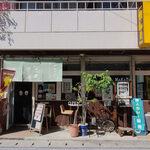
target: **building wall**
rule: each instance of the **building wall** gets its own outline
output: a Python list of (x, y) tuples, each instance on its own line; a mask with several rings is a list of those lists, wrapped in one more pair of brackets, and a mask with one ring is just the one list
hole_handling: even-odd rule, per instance
[(10, 27), (10, 31), (14, 34), (11, 36), (15, 43), (11, 45), (6, 41), (0, 41), (0, 49), (19, 49), (17, 50), (25, 49), (29, 49), (27, 50), (33, 49), (37, 50), (38, 49), (46, 49), (53, 50), (57, 49), (61, 50), (80, 49), (114, 49), (132, 49), (138, 48), (137, 31), (137, 10), (107, 10), (105, 11), (10, 11), (9, 17), (15, 20), (17, 24), (16, 29)]

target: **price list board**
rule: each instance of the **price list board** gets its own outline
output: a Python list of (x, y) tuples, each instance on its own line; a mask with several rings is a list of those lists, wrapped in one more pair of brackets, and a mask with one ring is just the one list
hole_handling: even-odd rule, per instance
[(144, 110), (143, 101), (139, 98), (134, 98), (131, 103), (132, 105), (133, 110), (132, 111), (132, 126), (134, 129), (135, 135), (145, 135), (147, 134), (145, 122), (145, 117)]

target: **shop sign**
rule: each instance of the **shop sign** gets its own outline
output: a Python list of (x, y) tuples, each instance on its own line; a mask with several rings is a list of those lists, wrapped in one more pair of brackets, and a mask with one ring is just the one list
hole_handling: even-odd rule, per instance
[(143, 101), (139, 98), (134, 98), (132, 101), (133, 112), (132, 115), (132, 125), (134, 129), (135, 134), (138, 135), (146, 135), (146, 130), (145, 121), (144, 110)]
[(1, 100), (3, 96), (7, 89), (13, 78), (15, 74), (15, 71), (11, 70), (2, 69), (1, 77), (0, 90), (0, 98)]
[(30, 129), (35, 131), (39, 131), (37, 132), (41, 133), (43, 120), (45, 109), (45, 104), (39, 103), (41, 104), (36, 104), (35, 106), (35, 110), (31, 121), (31, 125)]
[(150, 14), (149, 16), (150, 12), (150, 1), (143, 1), (141, 7), (139, 7), (137, 12), (138, 16), (137, 21), (138, 19), (138, 44), (140, 48), (143, 48), (150, 47), (150, 27), (149, 29), (150, 23)]
[(121, 98), (125, 98), (129, 97), (129, 82), (117, 82), (117, 96)]
[(41, 121), (42, 112), (43, 108), (43, 105), (38, 104), (36, 108), (35, 115), (34, 116), (34, 120), (39, 121)]

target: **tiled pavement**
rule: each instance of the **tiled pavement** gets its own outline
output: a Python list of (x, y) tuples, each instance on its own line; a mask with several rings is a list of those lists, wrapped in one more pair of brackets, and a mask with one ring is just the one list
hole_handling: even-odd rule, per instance
[(74, 138), (70, 137), (69, 130), (68, 128), (64, 129), (59, 129), (54, 128), (49, 130), (49, 133), (47, 133), (44, 130), (42, 135), (38, 135), (40, 134), (36, 132), (31, 132), (27, 129), (23, 128), (16, 128), (14, 129), (9, 130), (9, 132), (3, 132), (3, 133), (0, 137), (0, 147), (129, 147), (127, 146), (134, 147), (143, 147), (150, 148), (150, 135), (138, 137), (133, 137), (130, 135), (128, 135), (121, 137), (116, 133), (115, 132), (111, 133), (107, 133), (98, 137), (95, 133), (95, 131), (91, 132), (91, 134), (87, 136), (79, 136)]

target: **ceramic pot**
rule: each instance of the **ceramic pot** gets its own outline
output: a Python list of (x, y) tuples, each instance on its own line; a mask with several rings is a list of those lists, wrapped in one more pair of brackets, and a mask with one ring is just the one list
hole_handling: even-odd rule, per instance
[(80, 125), (80, 129), (81, 129), (82, 136), (86, 136), (87, 134), (87, 125)]
[(79, 133), (79, 128), (78, 124), (70, 124), (69, 128), (71, 137), (77, 137)]

